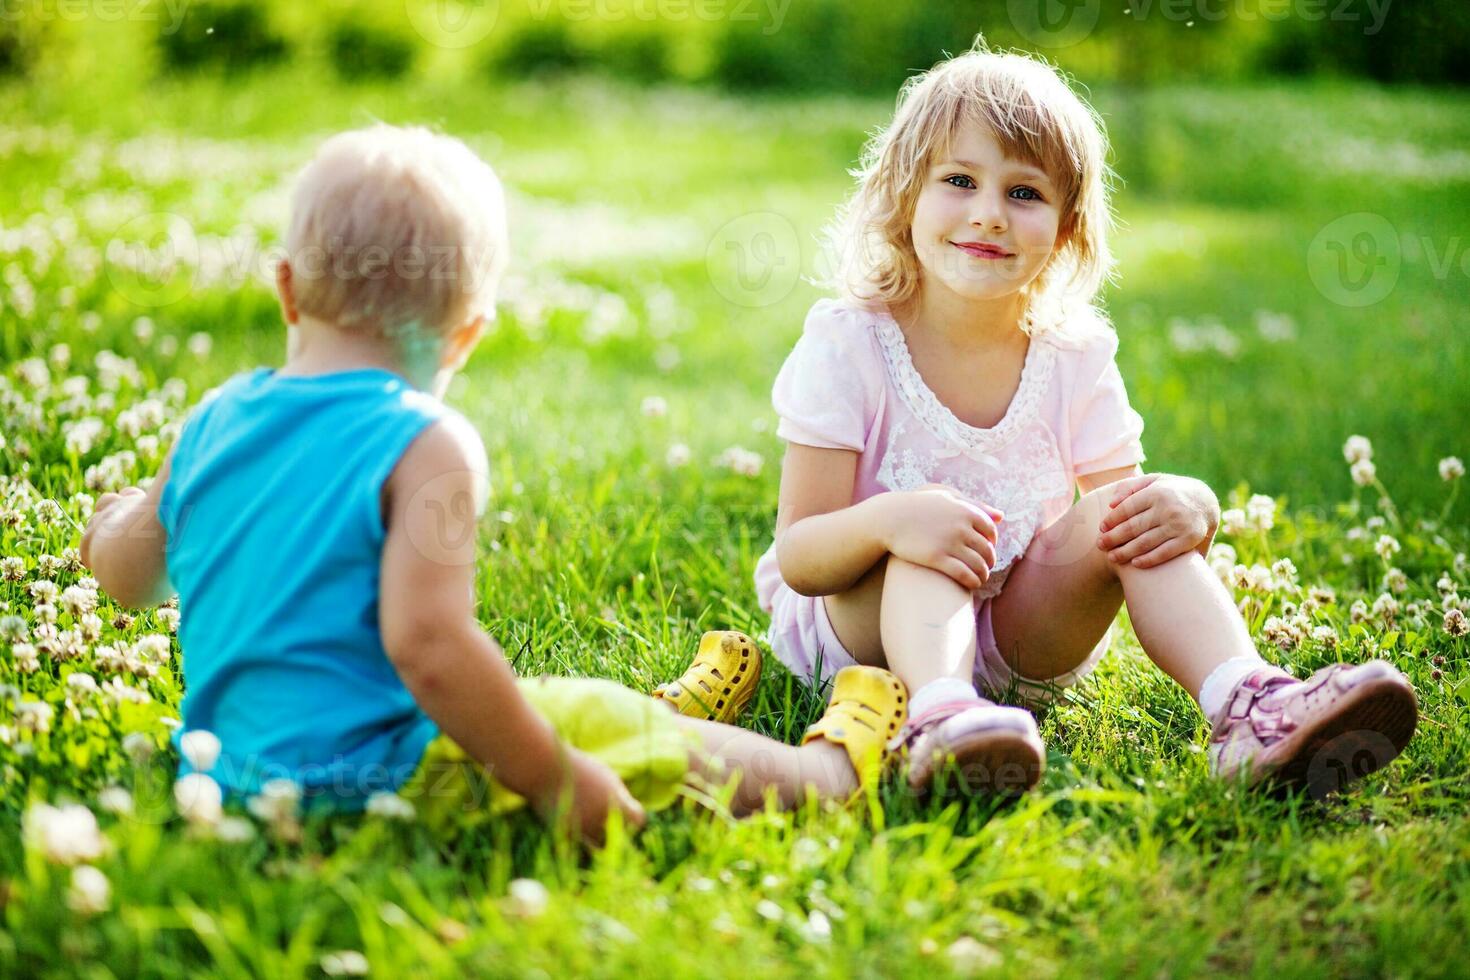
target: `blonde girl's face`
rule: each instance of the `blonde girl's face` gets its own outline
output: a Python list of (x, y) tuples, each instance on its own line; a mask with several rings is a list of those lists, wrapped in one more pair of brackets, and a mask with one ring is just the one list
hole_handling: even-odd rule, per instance
[(926, 289), (937, 286), (971, 300), (996, 300), (1016, 293), (1037, 277), (1057, 246), (1061, 217), (1059, 190), (1040, 168), (1008, 156), (988, 129), (972, 123), (961, 128), (924, 173), (911, 224), (912, 238)]

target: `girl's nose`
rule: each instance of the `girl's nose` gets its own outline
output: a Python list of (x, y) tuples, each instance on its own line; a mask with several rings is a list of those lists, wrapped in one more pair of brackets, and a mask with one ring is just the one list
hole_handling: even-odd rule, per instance
[(971, 216), (971, 224), (978, 229), (993, 233), (1003, 233), (1007, 227), (1004, 205), (998, 197), (991, 193), (977, 195), (975, 206)]

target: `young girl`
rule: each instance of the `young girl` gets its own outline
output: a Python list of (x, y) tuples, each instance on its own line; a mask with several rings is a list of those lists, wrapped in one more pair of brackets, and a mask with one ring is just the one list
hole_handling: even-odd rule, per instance
[(1214, 773), (1258, 783), (1270, 778), (1326, 790), (1385, 765), (1404, 748), (1416, 726), (1416, 700), (1409, 681), (1385, 662), (1330, 666), (1302, 682), (1261, 660), (1233, 603), (1204, 560), (1219, 517), (1214, 495), (1198, 480), (1140, 472), (1142, 419), (1131, 409), (1114, 358), (1118, 340), (1094, 302), (1110, 267), (1104, 135), (1098, 118), (1049, 66), (1020, 55), (992, 53), (981, 46), (909, 81), (890, 125), (869, 144), (855, 194), (837, 226), (843, 298), (817, 302), (773, 389), (785, 455), (775, 541), (755, 570), (759, 602), (772, 615), (770, 646), (789, 669), (815, 683), (846, 664), (886, 665), (914, 692), (902, 739), (910, 785), (925, 790), (943, 760), (954, 759), (971, 791), (1019, 792), (1037, 783), (1045, 753), (1031, 712), (995, 704), (979, 694), (1037, 705), (1090, 672), (1107, 649), (1109, 626), (1123, 601), (1147, 656), (1196, 698), (1213, 727), (1209, 755)]
[[(277, 287), (291, 341), (285, 366), (238, 373), (194, 410), (151, 485), (102, 496), (81, 543), (82, 557), (114, 601), (141, 607), (179, 594), (184, 695), (179, 746), (193, 730), (213, 733), (220, 752), (183, 753), (180, 787), (249, 798), (286, 779), (316, 808), (360, 809), (374, 792), (403, 791), (419, 799), (427, 817), (469, 820), (527, 802), (545, 816), (560, 811), (575, 832), (596, 840), (612, 811), (637, 824), (646, 807), (666, 805), (686, 778), (735, 782), (735, 809), (758, 807), (769, 790), (788, 806), (808, 793), (844, 798), (874, 776), (885, 745), (904, 719), (905, 691), (888, 672), (868, 667), (842, 673), (832, 705), (798, 749), (736, 728), (678, 716), (644, 696), (606, 681), (554, 678), (517, 682), (498, 645), (481, 629), (475, 612), (476, 530), (487, 496), (485, 449), (471, 425), (439, 400), (490, 319), (507, 251), (501, 190), (493, 172), (462, 143), (427, 131), (379, 126), (329, 139), (298, 180)], [(486, 801), (485, 769), (512, 795)]]

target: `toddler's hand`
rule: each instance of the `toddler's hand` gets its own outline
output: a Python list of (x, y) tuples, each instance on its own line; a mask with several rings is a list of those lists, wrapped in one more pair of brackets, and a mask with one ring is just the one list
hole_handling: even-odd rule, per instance
[(136, 498), (146, 497), (146, 491), (138, 487), (128, 486), (115, 493), (104, 493), (95, 502), (92, 515), (84, 531), (79, 548), (80, 558), (91, 569), (90, 557), (93, 545), (98, 538), (126, 533), (129, 515), (126, 507), (118, 508), (119, 504), (125, 501), (136, 502)]
[(978, 589), (987, 581), (995, 560), (996, 523), (1004, 516), (999, 510), (972, 502), (949, 488), (935, 485), (918, 490), (881, 495), (887, 500), (880, 536), (891, 555), (940, 571), (968, 590)]
[[(608, 815), (615, 809), (620, 811), (625, 825), (633, 829), (641, 828), (646, 819), (644, 810), (612, 769), (592, 756), (568, 747), (571, 778), (571, 804), (561, 816), (572, 831), (588, 844), (599, 847), (603, 842)], [(562, 793), (538, 806), (545, 816), (556, 812), (558, 806), (565, 802)]]
[(1154, 567), (1192, 550), (1204, 551), (1213, 537), (1219, 521), (1219, 504), (1210, 488), (1199, 480), (1159, 474), (1151, 474), (1117, 481), (1108, 511), (1101, 524), (1098, 545), (1116, 563), (1130, 562), (1138, 568)]

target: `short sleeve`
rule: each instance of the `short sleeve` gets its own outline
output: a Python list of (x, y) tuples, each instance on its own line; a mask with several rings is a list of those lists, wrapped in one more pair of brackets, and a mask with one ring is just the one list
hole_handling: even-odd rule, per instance
[(829, 299), (816, 303), (806, 318), (803, 334), (781, 368), (773, 389), (772, 402), (779, 417), (777, 436), (789, 442), (816, 447), (863, 451), (881, 393), (882, 375), (868, 321), (858, 312)]
[(1123, 380), (1116, 363), (1117, 335), (1109, 329), (1090, 343), (1084, 352), (1084, 363), (1079, 375), (1071, 406), (1072, 456), (1074, 473), (1079, 476), (1138, 464), (1146, 458), (1141, 443), (1143, 420), (1130, 405)]

